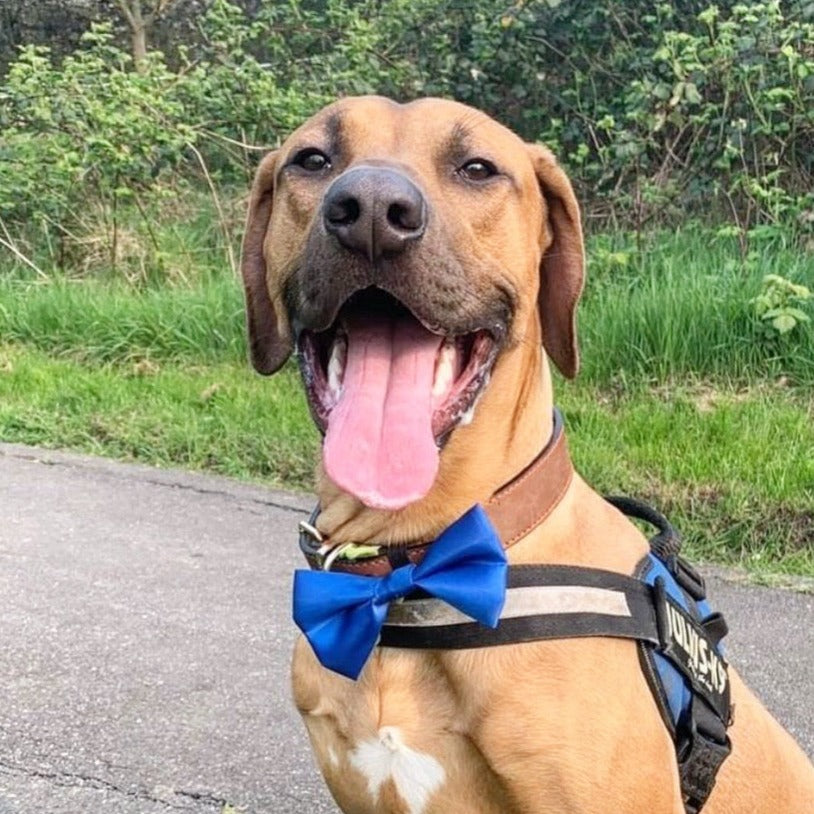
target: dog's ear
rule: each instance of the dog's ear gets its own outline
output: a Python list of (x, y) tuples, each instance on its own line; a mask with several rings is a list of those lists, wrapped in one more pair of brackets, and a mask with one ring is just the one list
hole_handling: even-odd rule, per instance
[(579, 369), (579, 355), (576, 331), (576, 310), (584, 282), (584, 248), (579, 207), (570, 181), (550, 151), (541, 145), (530, 144), (528, 147), (545, 204), (547, 223), (543, 224), (544, 233), (543, 254), (541, 259), (538, 304), (542, 328), (544, 349), (564, 376), (572, 379)]
[(252, 187), (241, 255), (241, 271), (244, 285), (250, 357), (253, 365), (260, 374), (269, 375), (277, 371), (290, 355), (293, 345), (289, 331), (284, 326), (285, 322), (276, 311), (269, 294), (264, 249), (264, 241), (271, 217), (274, 191), (274, 175), (276, 166), (277, 152), (272, 152), (265, 157), (257, 169)]

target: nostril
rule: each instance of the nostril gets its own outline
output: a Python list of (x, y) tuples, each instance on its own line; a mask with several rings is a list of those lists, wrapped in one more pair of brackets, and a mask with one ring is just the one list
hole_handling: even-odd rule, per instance
[(423, 207), (419, 205), (406, 204), (396, 202), (391, 204), (387, 211), (387, 220), (393, 226), (404, 231), (415, 231), (421, 229), (423, 225)]
[(329, 223), (336, 226), (350, 225), (354, 223), (358, 220), (361, 213), (361, 209), (358, 200), (352, 197), (348, 197), (337, 200), (331, 201), (326, 210), (326, 218)]

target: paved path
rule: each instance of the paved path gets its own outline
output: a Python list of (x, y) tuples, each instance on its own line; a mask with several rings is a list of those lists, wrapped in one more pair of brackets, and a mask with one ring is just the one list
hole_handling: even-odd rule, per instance
[[(336, 811), (313, 768), (306, 742), (288, 696), (288, 659), (294, 631), (288, 617), (290, 572), (298, 563), (294, 529), (310, 499), (213, 478), (176, 473), (0, 444), (0, 814), (164, 814), (173, 810), (205, 814), (220, 814), (232, 807), (248, 814), (319, 814)], [(728, 640), (732, 658), (778, 716), (814, 756), (814, 596), (738, 585), (714, 576), (710, 591), (734, 628)]]

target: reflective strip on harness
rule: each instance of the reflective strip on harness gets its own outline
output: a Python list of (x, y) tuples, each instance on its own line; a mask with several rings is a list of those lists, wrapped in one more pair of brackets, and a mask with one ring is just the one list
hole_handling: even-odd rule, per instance
[(423, 649), (463, 649), (551, 639), (598, 636), (628, 638), (660, 645), (658, 623), (651, 588), (636, 578), (603, 570), (564, 566), (521, 565), (509, 567), (506, 602), (498, 627), (494, 629), (483, 626), (456, 612), (437, 599), (417, 596), (392, 605), (381, 633), (380, 646)]
[[(509, 567), (506, 602), (497, 629), (486, 628), (437, 599), (418, 595), (392, 605), (382, 630), (379, 646), (422, 649), (464, 649), (563, 638), (594, 637), (630, 638), (646, 643), (661, 660), (655, 666), (668, 697), (673, 729), (689, 702), (691, 687), (723, 721), (729, 719), (729, 682), (726, 665), (713, 640), (688, 610), (687, 600), (671, 582), (670, 572), (651, 563), (643, 579), (598, 569), (553, 565), (522, 565)], [(684, 678), (677, 681), (667, 673), (672, 670)]]

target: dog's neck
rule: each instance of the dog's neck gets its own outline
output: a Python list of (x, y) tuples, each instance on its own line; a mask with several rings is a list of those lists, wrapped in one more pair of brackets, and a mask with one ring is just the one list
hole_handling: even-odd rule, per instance
[[(346, 542), (382, 544), (432, 540), (444, 529), (475, 504), (484, 502), (528, 465), (547, 443), (552, 433), (552, 386), (548, 363), (538, 343), (529, 343), (522, 353), (511, 354), (504, 363), (496, 366), (492, 380), (482, 398), (471, 424), (457, 429), (442, 452), (439, 474), (432, 489), (426, 497), (397, 512), (378, 510), (366, 506), (351, 495), (339, 489), (320, 470), (318, 494), (321, 511), (317, 523), (321, 533), (336, 543)], [(498, 422), (489, 422), (489, 416), (509, 417)]]

